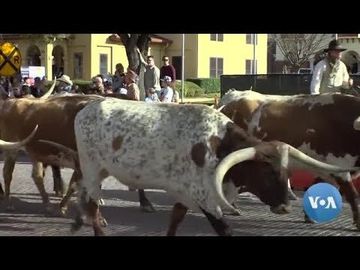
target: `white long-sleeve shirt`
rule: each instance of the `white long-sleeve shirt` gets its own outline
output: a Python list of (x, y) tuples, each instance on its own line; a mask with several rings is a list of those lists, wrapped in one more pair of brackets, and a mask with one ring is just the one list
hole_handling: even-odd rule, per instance
[(310, 88), (311, 94), (330, 93), (339, 92), (341, 88), (349, 89), (349, 75), (346, 66), (342, 61), (338, 60), (334, 65), (330, 64), (327, 58), (326, 58), (321, 61), (315, 66), (313, 74)]

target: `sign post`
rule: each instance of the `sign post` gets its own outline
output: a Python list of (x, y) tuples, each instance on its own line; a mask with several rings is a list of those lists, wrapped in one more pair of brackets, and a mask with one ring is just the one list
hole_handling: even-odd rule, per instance
[(3, 76), (11, 76), (19, 72), (20, 70), (22, 60), (20, 50), (13, 44), (9, 42), (5, 42), (0, 44), (0, 75)]

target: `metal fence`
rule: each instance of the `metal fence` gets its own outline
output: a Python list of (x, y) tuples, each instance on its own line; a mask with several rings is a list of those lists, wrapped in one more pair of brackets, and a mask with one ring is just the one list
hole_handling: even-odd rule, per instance
[[(312, 77), (312, 74), (266, 74), (262, 75), (221, 75), (220, 79), (221, 93), (222, 97), (229, 89), (246, 90), (252, 89), (260, 93), (267, 94), (284, 95), (306, 94), (310, 93), (310, 85)], [(351, 75), (354, 81), (354, 87), (360, 85), (360, 75)]]

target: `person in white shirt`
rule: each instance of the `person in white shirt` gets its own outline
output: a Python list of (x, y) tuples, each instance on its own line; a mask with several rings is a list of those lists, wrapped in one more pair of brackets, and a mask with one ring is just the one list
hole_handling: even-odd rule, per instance
[(154, 88), (149, 88), (151, 89), (148, 89), (147, 93), (147, 97), (145, 98), (145, 102), (150, 102), (148, 103), (155, 102), (160, 102), (160, 101), (156, 92)]
[(327, 56), (322, 60), (316, 64), (313, 74), (310, 89), (311, 94), (316, 94), (329, 93), (340, 92), (344, 89), (348, 89), (353, 85), (353, 80), (349, 76), (346, 66), (341, 60), (341, 52), (347, 50), (342, 47), (337, 40), (332, 40), (329, 44), (327, 49), (323, 52), (327, 52)]
[(170, 76), (166, 76), (160, 80), (163, 82), (163, 88), (161, 89), (160, 96), (160, 101), (166, 103), (171, 103), (173, 100), (174, 95), (174, 91), (171, 87), (171, 84), (172, 80)]

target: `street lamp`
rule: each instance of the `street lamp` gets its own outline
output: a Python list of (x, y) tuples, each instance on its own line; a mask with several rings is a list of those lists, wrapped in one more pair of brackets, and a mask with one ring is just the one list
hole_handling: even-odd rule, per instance
[(181, 103), (185, 102), (184, 101), (184, 58), (185, 54), (184, 56), (185, 48), (185, 34), (182, 34), (182, 62), (181, 69), (182, 67), (181, 75), (182, 73), (181, 84)]

